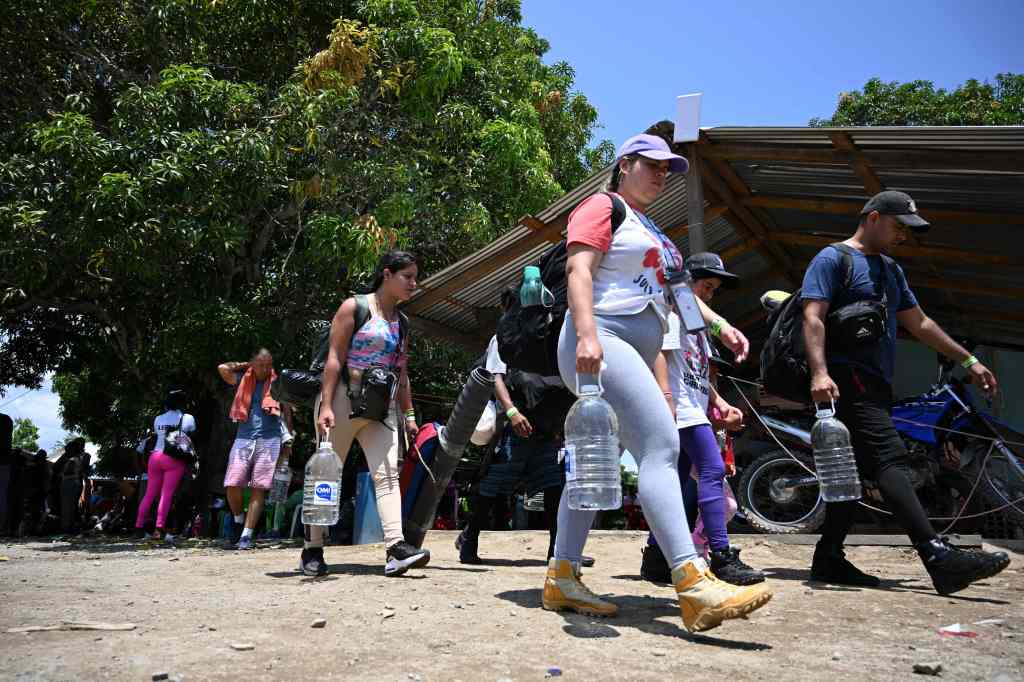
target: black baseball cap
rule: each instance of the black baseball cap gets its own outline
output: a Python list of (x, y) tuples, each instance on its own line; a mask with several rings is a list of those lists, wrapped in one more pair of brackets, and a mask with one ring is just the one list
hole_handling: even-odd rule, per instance
[(727, 271), (722, 260), (717, 254), (709, 252), (702, 252), (690, 255), (684, 265), (694, 279), (720, 278), (724, 287), (732, 289), (738, 285), (739, 277)]
[(930, 228), (930, 224), (918, 215), (915, 201), (907, 194), (902, 192), (889, 190), (880, 192), (868, 200), (861, 212), (862, 216), (875, 211), (882, 215), (896, 217), (902, 224), (911, 228), (916, 232), (921, 233), (925, 232)]

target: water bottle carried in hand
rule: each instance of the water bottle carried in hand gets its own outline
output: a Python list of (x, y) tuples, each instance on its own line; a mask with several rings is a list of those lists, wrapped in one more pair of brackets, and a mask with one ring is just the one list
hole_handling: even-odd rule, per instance
[(340, 514), (339, 500), (341, 481), (341, 467), (329, 440), (324, 439), (305, 467), (304, 489), (302, 511), (302, 522), (307, 525), (333, 526), (338, 520)]
[(541, 273), (539, 267), (535, 266), (527, 266), (524, 268), (523, 283), (520, 289), (520, 303), (522, 307), (542, 305), (546, 307), (552, 306), (554, 302), (554, 296), (544, 285), (541, 279)]
[(622, 503), (621, 478), (619, 463), (621, 453), (618, 435), (618, 423), (616, 415), (609, 403), (604, 400), (599, 376), (581, 387), (577, 375), (577, 400), (568, 413), (565, 423), (565, 447), (563, 451), (566, 480), (564, 492), (568, 497), (569, 508), (576, 510), (610, 510), (620, 508)]
[(268, 501), (271, 504), (282, 504), (287, 500), (292, 474), (290, 467), (286, 467), (276, 469), (272, 481), (272, 486), (269, 494)]
[(856, 462), (847, 427), (835, 417), (834, 402), (830, 408), (818, 409), (816, 413), (817, 420), (811, 430), (811, 436), (816, 473), (819, 480), (822, 499), (826, 502), (854, 501), (861, 499), (862, 493)]

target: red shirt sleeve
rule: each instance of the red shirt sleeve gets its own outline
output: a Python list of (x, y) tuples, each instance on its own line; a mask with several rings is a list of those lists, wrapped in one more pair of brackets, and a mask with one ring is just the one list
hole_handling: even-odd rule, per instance
[(613, 208), (611, 197), (602, 193), (591, 196), (582, 202), (572, 213), (569, 218), (567, 234), (567, 247), (576, 244), (581, 244), (595, 248), (602, 252), (608, 252), (612, 239), (611, 217)]

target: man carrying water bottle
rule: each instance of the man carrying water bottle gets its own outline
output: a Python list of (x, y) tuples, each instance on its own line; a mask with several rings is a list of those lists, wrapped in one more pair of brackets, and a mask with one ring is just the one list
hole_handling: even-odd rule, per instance
[[(875, 480), (893, 514), (907, 532), (940, 594), (951, 594), (1002, 571), (1010, 564), (1007, 553), (965, 551), (954, 547), (936, 534), (910, 482), (906, 448), (891, 420), (892, 388), (897, 321), (918, 340), (962, 365), (981, 390), (991, 396), (998, 390), (993, 373), (951, 338), (921, 310), (901, 268), (884, 253), (906, 239), (906, 229), (923, 234), (931, 225), (918, 215), (915, 203), (905, 192), (883, 191), (871, 198), (862, 209), (856, 233), (840, 245), (826, 247), (814, 257), (804, 277), (802, 292), (804, 312), (803, 330), (811, 376), (811, 395), (815, 402), (828, 404), (834, 400), (838, 417), (848, 427), (861, 476)], [(836, 584), (872, 587), (879, 585), (878, 578), (863, 573), (844, 557), (843, 543), (855, 517), (856, 502), (828, 503), (822, 535), (815, 551), (811, 571), (812, 580)], [(857, 302), (880, 302), (885, 326), (876, 340), (863, 343), (839, 331), (836, 318), (828, 314)], [(845, 259), (852, 259), (852, 276), (848, 277)], [(853, 335), (861, 336), (859, 325)], [(831, 327), (826, 335), (826, 321)]]

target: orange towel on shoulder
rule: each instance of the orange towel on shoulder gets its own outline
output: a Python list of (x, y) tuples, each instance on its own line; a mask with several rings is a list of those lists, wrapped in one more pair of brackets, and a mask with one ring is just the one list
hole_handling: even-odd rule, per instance
[[(235, 396), (230, 411), (230, 418), (236, 422), (247, 422), (249, 415), (251, 401), (257, 381), (252, 368), (249, 368), (239, 381)], [(260, 399), (260, 403), (265, 412), (273, 416), (280, 416), (281, 412), (280, 404), (270, 396), (270, 386), (277, 377), (276, 372), (272, 369), (269, 378), (263, 382), (263, 394)]]

